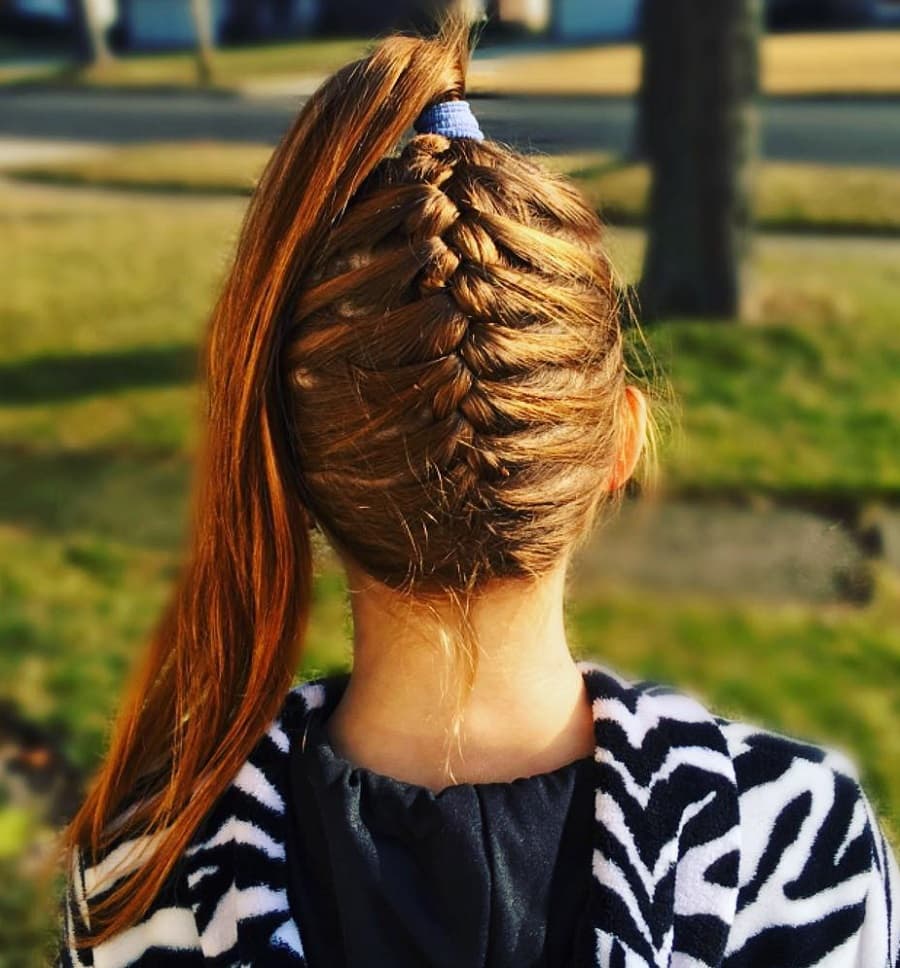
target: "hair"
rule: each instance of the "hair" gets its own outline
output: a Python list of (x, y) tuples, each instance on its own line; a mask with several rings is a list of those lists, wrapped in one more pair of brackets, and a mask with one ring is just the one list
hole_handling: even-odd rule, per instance
[[(374, 579), (400, 592), (466, 603), (490, 581), (535, 579), (550, 570), (587, 532), (608, 488), (626, 418), (622, 299), (602, 247), (599, 217), (571, 183), (499, 144), (422, 134), (394, 152), (420, 112), (432, 103), (464, 97), (469, 27), (454, 19), (434, 38), (394, 36), (335, 75), (310, 99), (269, 161), (246, 213), (231, 270), (212, 314), (202, 356), (209, 414), (195, 492), (191, 543), (178, 582), (119, 712), (107, 756), (65, 837), (71, 860), (79, 851), (95, 858), (121, 836), (148, 837), (154, 846), (140, 865), (92, 903), (90, 932), (80, 943), (98, 943), (141, 919), (200, 824), (276, 715), (299, 664), (311, 600), (311, 523)], [(473, 652), (464, 649), (468, 683), (474, 675)]]

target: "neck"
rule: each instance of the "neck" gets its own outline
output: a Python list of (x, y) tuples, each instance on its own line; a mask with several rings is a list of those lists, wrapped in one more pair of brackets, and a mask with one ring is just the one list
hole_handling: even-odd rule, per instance
[(570, 652), (565, 632), (563, 607), (566, 566), (563, 562), (557, 570), (537, 581), (500, 583), (477, 596), (470, 611), (471, 634), (478, 651), (478, 666), (458, 736), (451, 739), (457, 696), (458, 666), (442, 644), (440, 630), (454, 625), (451, 609), (398, 596), (351, 567), (348, 571), (354, 626), (354, 668), (344, 694), (328, 721), (327, 733), (337, 753), (354, 763), (407, 782), (440, 789), (449, 783), (500, 781), (549, 771), (594, 751), (593, 721), (583, 678)]

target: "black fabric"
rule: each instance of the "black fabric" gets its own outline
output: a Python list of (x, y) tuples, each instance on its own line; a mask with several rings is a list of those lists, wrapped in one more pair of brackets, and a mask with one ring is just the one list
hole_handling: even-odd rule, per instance
[(291, 778), (287, 845), (291, 910), (298, 923), (310, 968), (581, 968), (592, 963), (592, 935), (586, 914), (591, 880), (593, 812), (592, 757), (587, 756), (547, 773), (497, 783), (457, 784), (437, 793), (351, 764), (331, 748), (325, 728), (329, 708), (313, 710), (305, 724), (305, 750), (300, 734), (291, 735)]

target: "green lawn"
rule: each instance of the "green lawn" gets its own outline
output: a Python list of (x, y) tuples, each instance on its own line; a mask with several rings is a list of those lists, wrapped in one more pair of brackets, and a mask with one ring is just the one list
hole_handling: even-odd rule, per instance
[[(248, 81), (283, 76), (319, 76), (330, 73), (365, 54), (371, 45), (371, 41), (354, 38), (308, 40), (219, 49), (215, 54), (213, 86), (227, 90)], [(69, 66), (34, 69), (29, 67), (0, 66), (0, 84), (41, 83), (120, 88), (192, 87), (197, 83), (196, 60), (190, 51), (169, 53), (129, 54), (115, 59), (109, 64), (86, 70)]]
[[(673, 492), (714, 497), (763, 495), (823, 507), (836, 504), (859, 506), (868, 501), (896, 502), (900, 496), (900, 426), (894, 416), (900, 409), (900, 342), (894, 322), (900, 300), (900, 244), (895, 241), (769, 236), (757, 241), (755, 263), (749, 276), (748, 320), (742, 327), (687, 321), (656, 326), (648, 333), (655, 361), (672, 380), (683, 412), (666, 457), (665, 486)], [(634, 276), (639, 268), (644, 236), (636, 230), (611, 232), (610, 251), (627, 276)]]
[[(896, 55), (896, 34), (890, 30), (877, 31), (774, 34), (765, 36), (761, 45), (762, 90), (768, 96), (894, 96), (900, 92), (900, 63)], [(597, 96), (631, 96), (640, 84), (641, 51), (634, 43), (563, 48), (519, 53), (474, 64), (471, 79), (472, 89), (518, 95)]]
[(26, 164), (5, 169), (5, 176), (32, 182), (78, 186), (117, 187), (143, 191), (162, 191), (193, 194), (249, 195), (273, 150), (272, 146), (254, 143), (233, 143), (213, 141), (153, 143), (126, 145), (71, 159)]
[[(896, 96), (900, 91), (900, 64), (896, 52), (896, 34), (890, 30), (875, 31), (772, 34), (765, 36), (761, 45), (762, 90), (769, 96), (813, 97), (830, 96)], [(605, 44), (519, 52), (499, 57), (491, 57), (474, 63), (469, 84), (473, 90), (518, 95), (554, 96), (632, 96), (640, 84), (641, 52), (635, 44)]]
[[(271, 152), (270, 146), (249, 143), (194, 142), (190, 143), (153, 143), (119, 147), (76, 158), (21, 165), (6, 172), (14, 178), (41, 183), (110, 187), (195, 194), (249, 195)], [(761, 164), (758, 179), (758, 217), (762, 228), (779, 231), (852, 232), (858, 234), (900, 236), (900, 173), (896, 169), (772, 162)], [(649, 175), (646, 165), (624, 163), (610, 154), (594, 153), (546, 158), (547, 163), (575, 177), (608, 222), (633, 226), (645, 221)]]
[[(760, 226), (767, 230), (900, 236), (900, 171), (894, 168), (835, 166), (796, 162), (764, 162), (759, 165), (756, 182), (756, 211)], [(559, 157), (552, 162), (565, 170), (579, 182), (607, 221), (618, 224), (633, 225), (643, 223), (647, 213), (650, 173), (647, 165), (634, 163), (624, 163), (610, 156)]]
[[(762, 43), (763, 91), (771, 96), (896, 96), (900, 91), (900, 60), (896, 55), (896, 34), (891, 30), (768, 35)], [(474, 93), (551, 96), (631, 96), (640, 80), (640, 49), (634, 44), (594, 45), (539, 50), (484, 48), (471, 66), (469, 88)], [(324, 39), (220, 49), (215, 56), (214, 86), (226, 90), (274, 78), (319, 77), (363, 55), (372, 42), (359, 39)], [(0, 83), (42, 83), (126, 88), (195, 86), (196, 65), (190, 53), (125, 55), (103, 69), (41, 68), (0, 64)]]
[[(239, 225), (243, 200), (0, 185), (4, 227), (0, 248), (5, 277), (0, 343), (0, 697), (15, 700), (34, 720), (51, 725), (74, 761), (86, 769), (96, 764), (118, 691), (169, 590), (182, 545), (199, 401), (193, 382), (196, 342)], [(769, 237), (760, 241), (751, 321), (741, 326), (694, 322), (660, 325), (647, 333), (657, 359), (682, 400), (682, 433), (664, 449), (664, 487), (719, 498), (748, 493), (803, 500), (895, 500), (900, 496), (899, 345), (895, 319), (900, 300), (900, 243)], [(900, 593), (897, 575), (879, 569), (875, 599), (865, 607), (780, 606), (686, 597), (649, 597), (632, 589), (576, 583), (570, 616), (575, 649), (631, 674), (661, 678), (693, 691), (722, 711), (843, 748), (855, 759), (893, 837), (900, 833), (900, 776), (892, 767), (900, 752)], [(347, 619), (341, 580), (329, 557), (322, 555), (305, 676), (345, 666), (348, 658)], [(9, 877), (0, 891), (0, 966), (37, 965), (35, 903), (29, 886)], [(0, 864), (10, 864), (32, 833), (35, 821), (0, 804)], [(609, 245), (627, 277), (639, 266), (642, 238), (636, 230), (617, 230)]]

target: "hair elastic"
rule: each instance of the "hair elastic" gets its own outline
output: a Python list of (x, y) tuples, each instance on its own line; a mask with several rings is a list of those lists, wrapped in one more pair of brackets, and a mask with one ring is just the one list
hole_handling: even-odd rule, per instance
[(467, 101), (451, 100), (434, 104), (424, 110), (414, 122), (414, 128), (418, 134), (437, 134), (449, 138), (466, 138), (482, 141), (485, 137)]

